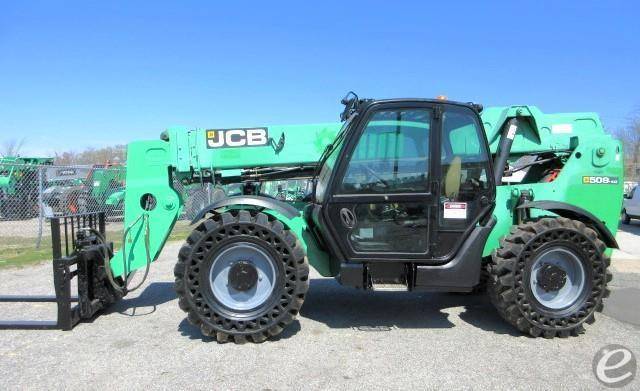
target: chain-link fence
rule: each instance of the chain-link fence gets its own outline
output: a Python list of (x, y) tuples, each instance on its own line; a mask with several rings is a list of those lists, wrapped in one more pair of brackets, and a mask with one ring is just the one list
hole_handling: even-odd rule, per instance
[[(41, 260), (50, 259), (51, 238), (49, 220), (52, 217), (91, 212), (104, 212), (107, 220), (107, 236), (118, 246), (122, 239), (124, 210), (124, 200), (126, 189), (125, 177), (126, 169), (120, 165), (66, 166), (50, 165), (7, 164), (0, 163), (0, 265), (18, 265)], [(194, 217), (205, 205), (225, 195), (208, 184), (185, 186), (176, 181), (173, 188), (182, 193), (185, 204), (180, 219), (186, 220), (177, 224), (178, 236), (181, 230), (187, 232), (188, 220)]]

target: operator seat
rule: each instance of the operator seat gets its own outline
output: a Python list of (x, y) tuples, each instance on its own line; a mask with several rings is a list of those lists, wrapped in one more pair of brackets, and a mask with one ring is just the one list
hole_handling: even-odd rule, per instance
[(456, 199), (458, 195), (460, 187), (461, 171), (461, 159), (459, 156), (455, 156), (452, 160), (447, 171), (445, 178), (444, 188), (445, 192), (445, 197), (452, 199)]

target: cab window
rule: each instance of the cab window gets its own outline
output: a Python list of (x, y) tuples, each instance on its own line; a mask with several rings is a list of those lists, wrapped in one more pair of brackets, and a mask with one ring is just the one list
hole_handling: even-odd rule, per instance
[(352, 154), (339, 189), (341, 194), (370, 194), (427, 192), (427, 182), (429, 155), (429, 135), (431, 124), (431, 111), (426, 109), (400, 109), (378, 111), (371, 116)]
[(448, 201), (472, 201), (483, 195), (489, 190), (488, 173), (488, 155), (484, 147), (482, 140), (481, 128), (473, 112), (468, 108), (453, 106), (446, 109), (443, 114), (441, 161), (443, 183), (441, 195)]

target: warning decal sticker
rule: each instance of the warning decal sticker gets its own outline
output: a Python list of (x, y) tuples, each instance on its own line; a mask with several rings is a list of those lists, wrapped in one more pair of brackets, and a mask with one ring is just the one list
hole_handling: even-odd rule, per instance
[(444, 202), (444, 219), (467, 219), (467, 203), (459, 202)]

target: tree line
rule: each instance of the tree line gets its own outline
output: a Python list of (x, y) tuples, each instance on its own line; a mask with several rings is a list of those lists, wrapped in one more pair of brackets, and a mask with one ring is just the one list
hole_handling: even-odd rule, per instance
[[(76, 151), (72, 150), (61, 152), (56, 152), (53, 157), (54, 158), (54, 164), (61, 165), (84, 165), (114, 163), (126, 163), (126, 145), (116, 145), (99, 148), (88, 148), (82, 151)], [(27, 156), (22, 152), (27, 140), (23, 139), (9, 139), (0, 143), (0, 157), (6, 157)], [(53, 156), (28, 156), (31, 157), (51, 157)]]
[(54, 159), (55, 164), (64, 165), (76, 165), (95, 164), (116, 163), (120, 163), (124, 164), (126, 161), (126, 145), (116, 145), (100, 148), (89, 148), (83, 151), (67, 151), (55, 154)]
[(611, 132), (611, 134), (622, 142), (623, 146), (624, 168), (625, 180), (632, 181), (640, 181), (640, 109), (631, 116), (627, 122), (627, 125)]
[[(628, 180), (640, 180), (640, 109), (631, 116), (626, 125), (618, 129), (608, 131), (623, 142), (625, 170), (625, 178)], [(81, 165), (115, 163), (126, 163), (126, 145), (116, 145), (99, 148), (88, 148), (82, 151), (75, 151), (71, 150), (62, 152), (56, 152), (54, 156), (55, 164), (64, 165)], [(25, 139), (9, 139), (0, 144), (0, 156), (18, 156), (25, 144)]]

